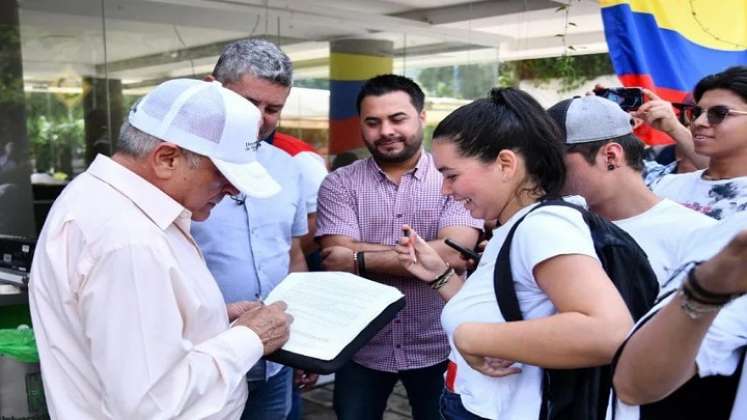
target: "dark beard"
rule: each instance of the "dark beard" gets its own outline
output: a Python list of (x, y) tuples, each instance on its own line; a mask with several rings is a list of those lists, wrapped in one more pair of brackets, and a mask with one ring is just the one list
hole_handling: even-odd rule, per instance
[(402, 151), (393, 155), (380, 153), (376, 148), (376, 144), (371, 145), (364, 141), (364, 143), (372, 156), (376, 162), (391, 163), (399, 163), (406, 162), (418, 153), (422, 145), (422, 136), (419, 141), (412, 141), (405, 142)]

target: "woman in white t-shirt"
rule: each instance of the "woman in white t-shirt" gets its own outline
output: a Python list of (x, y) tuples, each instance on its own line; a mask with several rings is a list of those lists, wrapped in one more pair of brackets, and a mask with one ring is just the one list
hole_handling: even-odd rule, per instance
[(435, 130), (432, 151), (437, 168), (444, 176), (443, 193), (463, 202), (473, 217), (498, 220), (500, 226), (494, 232), (474, 273), (465, 281), (453, 273), (433, 249), (414, 232), (397, 246), (400, 262), (417, 277), (432, 284), (447, 302), (441, 318), (452, 348), (445, 390), (441, 402), (442, 415), (448, 420), (467, 419), (537, 419), (540, 411), (542, 368), (576, 368), (607, 364), (633, 324), (628, 310), (597, 259), (589, 230), (578, 211), (560, 206), (547, 206), (530, 213), (516, 230), (510, 253), (513, 278), (524, 321), (504, 322), (493, 289), (493, 273), (496, 257), (509, 229), (535, 205), (544, 199), (557, 197), (565, 179), (563, 153), (557, 129), (540, 105), (526, 93), (514, 88), (492, 89), (490, 96), (459, 108), (443, 120)]

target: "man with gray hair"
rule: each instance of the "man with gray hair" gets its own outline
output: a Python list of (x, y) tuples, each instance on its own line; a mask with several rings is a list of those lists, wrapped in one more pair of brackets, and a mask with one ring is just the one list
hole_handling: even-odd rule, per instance
[(274, 352), (288, 340), (290, 319), (283, 303), (264, 306), (247, 301), (226, 305), (190, 233), (190, 220), (205, 220), (224, 195), (242, 193), (264, 198), (279, 193), (279, 186), (255, 159), (259, 114), (258, 109), (217, 83), (179, 79), (160, 84), (131, 109), (112, 159), (99, 154), (88, 170), (71, 182), (56, 201), (42, 229), (31, 270), (29, 297), (48, 408), (52, 419), (146, 419), (165, 418), (236, 419), (241, 415), (247, 395), (246, 372), (264, 355)]
[(226, 46), (216, 65), (212, 75), (207, 80), (218, 80), (226, 87), (238, 93), (257, 106), (263, 115), (259, 138), (284, 151), (292, 157), (302, 176), (302, 190), (308, 214), (308, 225), (309, 233), (300, 238), (304, 254), (307, 255), (319, 249), (314, 237), (316, 226), (316, 210), (318, 189), (327, 173), (325, 161), (309, 144), (287, 134), (276, 131), (281, 112), (289, 95), (293, 80), (292, 71), (292, 64), (288, 56), (276, 45), (268, 41), (260, 39), (247, 39), (234, 42)]
[[(253, 39), (237, 41), (226, 46), (209, 80), (216, 80), (255, 105), (262, 115), (259, 138), (263, 140), (257, 150), (257, 159), (282, 187), (282, 191), (268, 200), (240, 194), (217, 205), (210, 220), (192, 225), (192, 232), (204, 255), (208, 266), (217, 281), (226, 303), (248, 300), (261, 301), (291, 272), (308, 271), (300, 239), (308, 233), (307, 198), (304, 192), (304, 178), (292, 156), (270, 143), (282, 109), (289, 94), (292, 81), (292, 66), (288, 57), (275, 45), (267, 41)], [(290, 412), (293, 376), (293, 369), (271, 362), (259, 361), (248, 374), (249, 396), (242, 419), (263, 420), (284, 419)]]

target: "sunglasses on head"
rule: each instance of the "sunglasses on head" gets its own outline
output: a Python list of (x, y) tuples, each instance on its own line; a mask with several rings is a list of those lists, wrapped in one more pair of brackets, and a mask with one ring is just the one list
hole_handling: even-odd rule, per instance
[(682, 108), (682, 112), (686, 121), (691, 124), (705, 112), (707, 121), (708, 121), (709, 125), (716, 125), (721, 123), (729, 115), (747, 115), (747, 111), (741, 111), (729, 108), (723, 105), (718, 105), (705, 109), (699, 106), (690, 106)]

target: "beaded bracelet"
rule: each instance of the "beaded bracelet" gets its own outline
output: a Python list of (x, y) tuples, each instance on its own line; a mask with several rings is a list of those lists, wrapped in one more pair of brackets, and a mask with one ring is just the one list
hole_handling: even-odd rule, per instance
[(700, 263), (695, 263), (688, 273), (687, 278), (682, 284), (679, 292), (682, 297), (681, 308), (690, 319), (699, 319), (702, 315), (719, 311), (724, 306), (737, 297), (741, 296), (741, 294), (716, 293), (708, 291), (701, 286), (695, 275), (695, 270)]
[(442, 288), (446, 284), (447, 284), (452, 275), (455, 274), (455, 270), (447, 264), (447, 269), (442, 274), (432, 281), (425, 283), (435, 290)]

